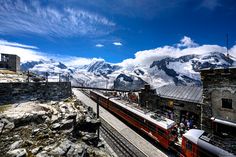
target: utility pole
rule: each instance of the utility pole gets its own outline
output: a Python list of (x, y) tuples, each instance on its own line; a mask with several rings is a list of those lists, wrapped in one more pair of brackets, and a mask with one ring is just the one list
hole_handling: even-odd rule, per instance
[(59, 82), (61, 82), (61, 73), (59, 73)]
[(48, 82), (48, 74), (49, 76), (48, 72), (45, 73), (46, 77), (46, 82)]
[(227, 54), (228, 59), (229, 58), (228, 45), (228, 32), (226, 35), (226, 42)]
[[(99, 118), (99, 97), (97, 97), (97, 118)], [(97, 134), (99, 140), (100, 138), (100, 127), (98, 127)]]
[(29, 69), (28, 72), (27, 82), (29, 82), (29, 76), (30, 78), (29, 74), (30, 76), (29, 71)]

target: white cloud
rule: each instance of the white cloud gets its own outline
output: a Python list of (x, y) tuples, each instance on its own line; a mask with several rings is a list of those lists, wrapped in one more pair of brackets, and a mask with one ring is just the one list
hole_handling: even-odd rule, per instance
[(102, 47), (104, 47), (104, 45), (102, 44), (96, 44), (95, 46), (99, 48)]
[(0, 45), (10, 46), (24, 48), (35, 49), (39, 49), (35, 46), (33, 46), (21, 44), (14, 42), (9, 42), (5, 40), (1, 39), (0, 40)]
[(120, 42), (113, 42), (113, 45), (118, 46), (122, 46), (122, 43)]
[(14, 54), (18, 55), (21, 59), (21, 62), (33, 61), (37, 61), (41, 59), (47, 59), (47, 56), (44, 54), (40, 52), (29, 48), (37, 48), (34, 46), (24, 45), (13, 42), (12, 43), (4, 40), (0, 40), (0, 52), (3, 53), (10, 54)]
[(193, 41), (190, 37), (184, 36), (180, 41), (180, 43), (176, 45), (179, 47), (195, 47), (199, 45)]
[[(184, 45), (184, 47), (174, 46), (167, 46), (159, 47), (155, 49), (139, 51), (135, 53), (135, 58), (131, 58), (127, 59), (120, 63), (118, 64), (120, 65), (128, 67), (133, 67), (137, 65), (141, 65), (145, 66), (149, 65), (154, 61), (160, 60), (163, 58), (167, 57), (171, 57), (176, 58), (185, 55), (190, 55), (194, 54), (197, 55), (201, 55), (206, 54), (212, 52), (217, 52), (226, 53), (226, 48), (218, 45), (199, 45), (195, 43), (189, 38), (184, 37), (180, 42), (182, 42), (180, 44)], [(230, 50), (232, 53), (232, 55), (236, 55), (236, 45)]]
[(68, 66), (74, 67), (78, 67), (89, 64), (95, 61), (102, 60), (104, 59), (96, 58), (86, 58), (70, 56), (61, 55), (51, 54), (50, 55), (43, 52), (38, 51), (38, 48), (35, 46), (26, 45), (18, 43), (6, 41), (7, 40), (1, 40), (0, 38), (0, 51), (1, 53), (10, 54), (15, 54), (19, 56), (21, 60), (22, 64), (28, 61), (50, 60), (51, 59), (62, 62)]
[(60, 37), (81, 36), (85, 35), (92, 36), (98, 36), (107, 34), (111, 32), (115, 25), (115, 23), (100, 15), (93, 13), (80, 9), (75, 9), (71, 7), (59, 8), (43, 4), (42, 6), (41, 1), (32, 1), (31, 0), (29, 4), (22, 0), (12, 1), (8, 1), (4, 0), (0, 2), (0, 33), (3, 34), (29, 33), (51, 36), (52, 37)]

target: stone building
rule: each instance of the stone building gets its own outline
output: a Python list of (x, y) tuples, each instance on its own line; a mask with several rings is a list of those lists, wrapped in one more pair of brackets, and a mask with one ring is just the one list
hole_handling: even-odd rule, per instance
[(159, 99), (160, 98), (156, 97), (156, 91), (155, 89), (151, 89), (151, 88), (149, 84), (146, 84), (143, 89), (142, 88), (140, 93), (139, 91), (139, 103), (141, 107), (146, 108), (152, 110), (152, 109), (156, 109), (158, 106), (157, 104), (159, 103)]
[(160, 87), (156, 89), (150, 89), (150, 86), (146, 85), (144, 89), (143, 88), (139, 94), (140, 103), (141, 107), (147, 108), (154, 111), (159, 112), (165, 115), (179, 123), (182, 121), (189, 120), (189, 119), (194, 120), (194, 124), (198, 127), (200, 127), (200, 116), (201, 112), (202, 96), (202, 88), (200, 87), (182, 86), (168, 85)]
[(16, 72), (20, 71), (20, 57), (16, 55), (8, 54), (1, 54), (0, 67), (0, 69), (5, 69), (10, 70)]
[(156, 89), (157, 91), (157, 95), (160, 99), (159, 105), (161, 106), (163, 111), (165, 111), (165, 110), (169, 113), (173, 112), (175, 114), (174, 115), (173, 119), (178, 123), (182, 122), (185, 123), (187, 119), (188, 120), (193, 120), (195, 125), (200, 128), (200, 116), (201, 112), (202, 96), (202, 88), (200, 87), (186, 86), (181, 86), (167, 85)]
[(210, 133), (216, 134), (220, 136), (227, 136), (232, 138), (236, 138), (236, 67), (232, 68), (222, 69), (223, 68), (215, 69), (205, 69), (201, 70), (201, 77), (203, 84), (203, 103), (201, 109), (201, 128), (206, 131)]

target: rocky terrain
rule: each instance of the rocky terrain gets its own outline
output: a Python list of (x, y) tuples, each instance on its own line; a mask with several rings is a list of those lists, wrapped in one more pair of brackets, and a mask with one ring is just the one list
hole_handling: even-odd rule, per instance
[(96, 119), (92, 109), (85, 106), (79, 101), (74, 98), (70, 98), (63, 101), (52, 101), (48, 102), (38, 101), (32, 101), (24, 102), (2, 106), (0, 106), (0, 157), (6, 156), (19, 157), (27, 156), (30, 157), (36, 156), (37, 157), (60, 156), (94, 156), (98, 157), (103, 156), (110, 156), (106, 149), (104, 147), (104, 143), (97, 138), (96, 131), (100, 125), (100, 121)]

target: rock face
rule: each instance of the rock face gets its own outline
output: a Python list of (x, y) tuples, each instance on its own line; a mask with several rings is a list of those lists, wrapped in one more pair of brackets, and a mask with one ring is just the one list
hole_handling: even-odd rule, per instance
[(34, 101), (21, 103), (19, 104), (14, 104), (10, 107), (0, 114), (0, 156), (24, 157), (31, 156), (41, 157), (44, 156), (104, 156), (110, 156), (109, 154), (103, 146), (97, 136), (96, 131), (100, 125), (100, 121), (94, 117), (95, 115), (92, 110), (82, 104), (80, 101), (71, 98), (60, 102), (56, 101), (44, 102), (45, 103)]

